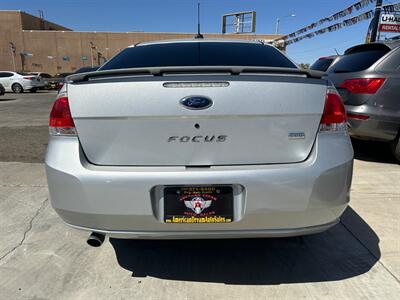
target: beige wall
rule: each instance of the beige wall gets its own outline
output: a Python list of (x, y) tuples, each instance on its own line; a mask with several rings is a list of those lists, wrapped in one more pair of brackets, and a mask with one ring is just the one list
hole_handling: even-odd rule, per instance
[[(16, 11), (11, 11), (6, 13), (0, 11), (0, 66), (0, 70), (13, 70), (12, 55), (10, 48), (9, 42), (13, 42), (18, 50), (16, 51), (23, 49), (22, 29), (22, 25), (21, 21), (20, 12)], [(16, 64), (16, 68), (20, 70), (21, 66), (20, 59), (17, 57), (15, 57)]]
[[(9, 42), (13, 42), (17, 48), (15, 57), (17, 70), (22, 70), (22, 66), (20, 52), (27, 52), (34, 55), (25, 58), (24, 70), (46, 72), (53, 74), (64, 72), (72, 72), (83, 66), (90, 66), (92, 57), (94, 65), (99, 65), (98, 52), (105, 58), (109, 58), (128, 46), (137, 43), (147, 41), (169, 39), (190, 38), (194, 36), (194, 33), (157, 33), (135, 32), (83, 32), (69, 31), (63, 27), (66, 31), (24, 30), (24, 28), (35, 28), (40, 25), (36, 19), (40, 20), (37, 18), (20, 12), (0, 11), (0, 34), (6, 38), (0, 38), (0, 70), (13, 70), (12, 57)], [(226, 38), (271, 40), (278, 36), (273, 35), (263, 35), (243, 34), (239, 35), (233, 34), (204, 34), (205, 37), (214, 38)], [(91, 52), (90, 41), (97, 48)], [(81, 56), (86, 56), (87, 60), (83, 61)], [(68, 61), (62, 59), (68, 57)]]

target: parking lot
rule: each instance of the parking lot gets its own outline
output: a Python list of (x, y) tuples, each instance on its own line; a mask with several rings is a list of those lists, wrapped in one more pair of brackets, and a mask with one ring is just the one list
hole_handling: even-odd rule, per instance
[(47, 122), (55, 92), (39, 92), (35, 94), (7, 94), (0, 97), (0, 299), (94, 299), (100, 296), (104, 298), (185, 299), (229, 298), (234, 299), (267, 299), (271, 298), (296, 299), (397, 299), (400, 292), (400, 166), (394, 160), (386, 144), (363, 142), (355, 142), (354, 173), (350, 205), (340, 223), (325, 233), (299, 238), (271, 239), (204, 240), (159, 241), (111, 239), (100, 248), (92, 248), (86, 245), (86, 233), (70, 229), (57, 216), (50, 205), (43, 163), (48, 131)]

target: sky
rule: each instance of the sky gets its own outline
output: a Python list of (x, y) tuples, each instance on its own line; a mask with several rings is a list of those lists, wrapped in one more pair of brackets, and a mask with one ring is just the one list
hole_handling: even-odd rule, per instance
[[(195, 32), (197, 27), (197, 3), (201, 4), (201, 27), (203, 33), (221, 33), (221, 19), (223, 14), (241, 11), (256, 11), (256, 33), (261, 34), (275, 33), (276, 18), (281, 17), (280, 33), (285, 34), (290, 33), (341, 10), (357, 2), (358, 0), (231, 0), (86, 0), (17, 0), (13, 1), (0, 0), (0, 10), (21, 10), (37, 16), (39, 9), (44, 11), (44, 18), (77, 31), (123, 31), (170, 32)], [(335, 32), (329, 32), (311, 39), (307, 39), (291, 45), (287, 47), (287, 55), (298, 63), (311, 63), (320, 57), (335, 54), (335, 49), (340, 53), (353, 45), (364, 42), (370, 19), (352, 26), (343, 28)], [(343, 18), (343, 20), (374, 8), (374, 3), (363, 9)], [(331, 23), (326, 23), (316, 29), (323, 28), (339, 21), (335, 21)], [(384, 0), (385, 5), (399, 2)], [(294, 13), (296, 17), (283, 17)]]

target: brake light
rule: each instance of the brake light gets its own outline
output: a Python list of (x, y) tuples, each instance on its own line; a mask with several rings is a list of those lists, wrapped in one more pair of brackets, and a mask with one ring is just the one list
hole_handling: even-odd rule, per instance
[(61, 93), (57, 98), (53, 105), (52, 110), (50, 114), (49, 126), (50, 134), (53, 135), (68, 135), (66, 136), (76, 135), (75, 126), (71, 115), (68, 98), (65, 93)]
[(342, 100), (340, 96), (336, 90), (331, 88), (328, 88), (326, 96), (325, 104), (323, 114), (320, 123), (320, 131), (343, 131), (347, 129), (346, 124), (346, 114), (344, 106)]
[(369, 119), (369, 116), (365, 115), (356, 114), (348, 113), (347, 116), (349, 118), (363, 120)]
[(26, 76), (24, 77), (22, 78), (24, 79), (29, 80), (33, 80), (36, 78), (33, 76)]
[(375, 94), (383, 84), (385, 80), (385, 78), (357, 78), (353, 79), (348, 79), (343, 82), (340, 86), (341, 88), (345, 88), (350, 92), (356, 94)]

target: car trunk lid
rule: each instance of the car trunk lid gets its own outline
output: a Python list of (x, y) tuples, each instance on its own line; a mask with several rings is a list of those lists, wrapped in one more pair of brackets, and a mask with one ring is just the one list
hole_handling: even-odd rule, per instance
[[(100, 165), (159, 166), (175, 165), (194, 166), (283, 163), (292, 163), (304, 161), (311, 151), (319, 126), (325, 102), (326, 88), (326, 81), (298, 76), (246, 74), (238, 75), (207, 75), (206, 80), (204, 75), (180, 75), (173, 74), (166, 76), (128, 76), (68, 84), (68, 94), (73, 118), (83, 150), (90, 162)], [(212, 106), (199, 110), (187, 109), (180, 101), (189, 96), (201, 96), (212, 100)]]

